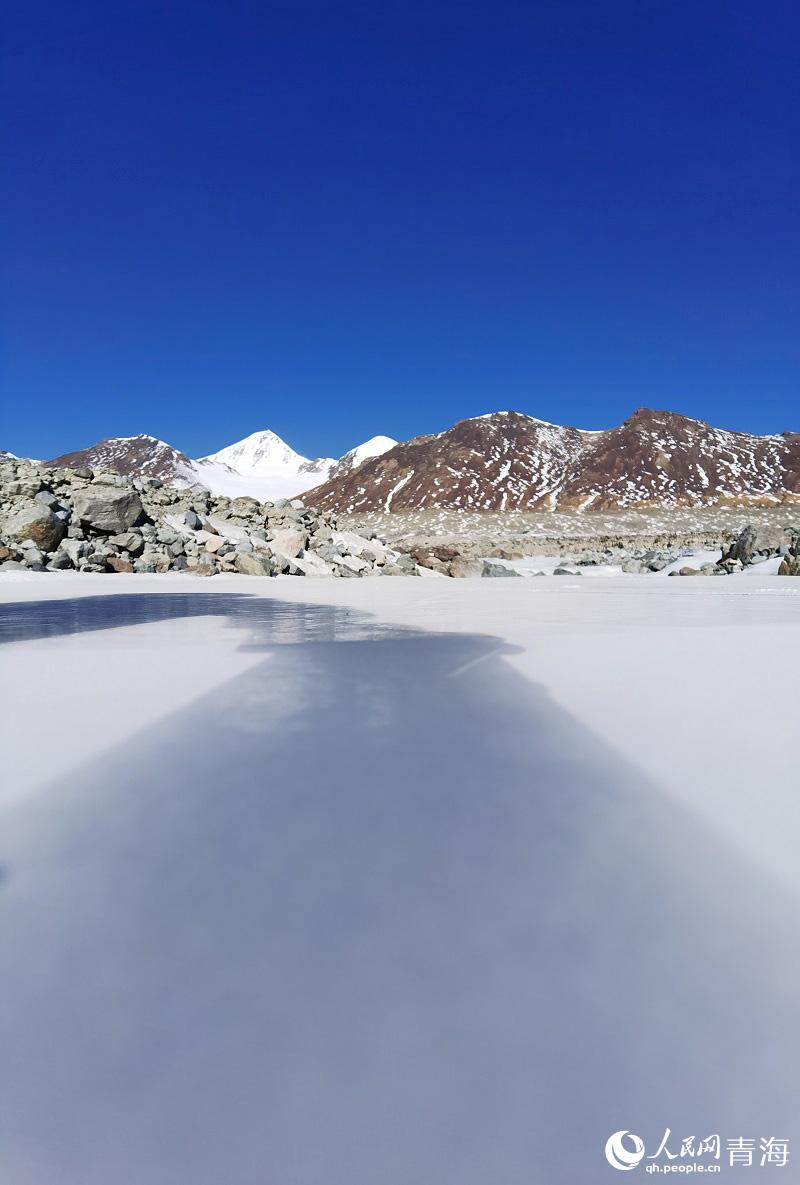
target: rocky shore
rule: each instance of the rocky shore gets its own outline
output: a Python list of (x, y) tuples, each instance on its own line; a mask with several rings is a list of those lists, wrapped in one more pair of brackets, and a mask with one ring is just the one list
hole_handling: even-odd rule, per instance
[[(700, 547), (672, 543), (654, 547), (651, 539), (619, 538), (604, 547), (583, 540), (583, 546), (575, 547), (575, 540), (550, 541), (549, 551), (529, 552), (512, 541), (502, 542), (495, 539), (489, 551), (484, 540), (431, 540), (407, 544), (409, 553), (419, 565), (450, 577), (495, 576), (515, 576), (513, 562), (539, 554), (560, 556), (559, 564), (554, 570), (554, 575), (579, 575), (582, 569), (594, 567), (616, 567), (626, 574), (639, 575), (669, 571), (668, 575), (731, 575), (777, 556), (781, 557), (778, 575), (800, 575), (800, 526), (781, 526), (747, 524), (731, 541), (715, 542), (705, 539)], [(719, 549), (719, 559), (694, 566), (689, 562), (698, 551), (707, 552)], [(680, 559), (686, 559), (686, 564), (678, 566)]]
[(154, 477), (131, 478), (103, 469), (49, 467), (7, 456), (0, 457), (0, 570), (56, 571), (69, 570), (98, 573), (132, 573), (188, 572), (208, 577), (217, 573), (345, 577), (417, 575), (418, 569), (414, 559), (377, 538), (339, 529), (334, 516), (306, 507), (299, 499), (260, 503), (251, 497), (228, 498), (195, 489), (171, 487)]

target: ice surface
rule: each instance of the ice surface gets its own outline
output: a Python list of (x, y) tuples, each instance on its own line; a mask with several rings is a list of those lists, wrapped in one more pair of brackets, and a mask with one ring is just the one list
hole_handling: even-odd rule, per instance
[[(5, 778), (27, 777), (26, 792), (0, 805), (0, 1180), (17, 1185), (489, 1185), (593, 1185), (618, 1178), (601, 1156), (606, 1136), (624, 1126), (656, 1146), (663, 1132), (794, 1135), (798, 989), (795, 759), (792, 752), (800, 604), (794, 581), (771, 576), (711, 580), (329, 581), (56, 576), (0, 581), (1, 718), (15, 722), (3, 743)], [(84, 751), (32, 778), (41, 753), (77, 731)]]

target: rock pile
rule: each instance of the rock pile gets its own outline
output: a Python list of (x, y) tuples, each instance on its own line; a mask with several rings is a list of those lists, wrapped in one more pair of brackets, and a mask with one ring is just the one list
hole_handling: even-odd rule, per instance
[(781, 527), (748, 524), (728, 547), (722, 549), (720, 560), (715, 563), (702, 564), (699, 568), (683, 567), (669, 575), (689, 576), (702, 575), (731, 575), (761, 563), (774, 556), (782, 556), (777, 575), (800, 575), (800, 527), (785, 526)]
[(232, 499), (193, 489), (170, 487), (155, 477), (129, 478), (104, 469), (50, 467), (0, 454), (0, 570), (58, 571), (72, 569), (94, 573), (183, 571), (203, 575), (222, 573), (269, 576), (283, 573), (302, 576), (364, 577), (419, 574), (414, 559), (386, 545), (381, 539), (338, 530), (334, 516), (307, 507), (298, 499), (260, 503), (250, 496)]
[[(562, 564), (554, 569), (554, 575), (579, 576), (582, 568), (602, 566), (620, 567), (623, 573), (640, 575), (663, 572), (672, 566), (669, 575), (730, 575), (777, 555), (783, 556), (778, 575), (800, 575), (800, 526), (777, 527), (748, 525), (727, 545), (720, 547), (720, 559), (697, 566), (674, 567), (682, 558), (689, 560), (695, 553), (694, 549), (682, 546), (658, 547), (608, 546), (594, 550), (583, 550), (572, 553), (561, 550)], [(475, 554), (486, 541), (449, 539), (445, 544), (429, 541), (408, 544), (409, 553), (419, 565), (450, 577), (499, 576), (520, 575), (512, 569)], [(496, 541), (488, 555), (511, 561), (522, 558), (523, 551), (513, 544), (505, 546)], [(546, 575), (543, 571), (533, 575)]]

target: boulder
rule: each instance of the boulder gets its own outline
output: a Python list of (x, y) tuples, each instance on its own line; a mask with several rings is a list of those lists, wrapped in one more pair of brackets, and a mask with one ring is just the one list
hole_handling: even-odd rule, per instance
[(128, 558), (121, 556), (108, 556), (106, 559), (106, 565), (113, 571), (119, 573), (130, 573), (134, 571), (133, 564)]
[(513, 569), (500, 564), (485, 560), (482, 566), (481, 576), (485, 578), (488, 577), (494, 578), (499, 577), (520, 577), (520, 573)]
[(292, 561), (291, 566), (298, 570), (302, 574), (309, 577), (333, 576), (333, 565), (325, 561), (317, 554), (309, 552), (305, 554), (302, 558), (296, 558)]
[(290, 528), (284, 528), (273, 531), (269, 542), (271, 549), (289, 558), (297, 557), (306, 547), (308, 540), (308, 533), (300, 529)]
[(135, 557), (141, 554), (144, 549), (144, 539), (142, 535), (137, 532), (132, 531), (110, 537), (109, 542), (121, 550), (126, 552)]
[(79, 560), (88, 554), (89, 546), (85, 541), (72, 538), (64, 538), (61, 543), (59, 550), (67, 555), (72, 565), (77, 567)]
[(792, 528), (766, 525), (747, 524), (736, 539), (722, 556), (723, 561), (738, 559), (745, 565), (751, 563), (756, 555), (768, 556), (785, 552), (792, 547), (794, 534)]
[(234, 543), (245, 541), (249, 541), (249, 535), (246, 529), (229, 521), (217, 515), (212, 515), (208, 517), (205, 529), (209, 532), (215, 532), (219, 536)]
[[(481, 559), (467, 556), (457, 556), (449, 563), (449, 575), (454, 578), (459, 579), (480, 577), (484, 575), (484, 564)], [(500, 565), (492, 565), (497, 568)]]
[(351, 571), (354, 575), (360, 575), (369, 569), (368, 563), (360, 557), (349, 555), (341, 557), (340, 566)]
[(75, 515), (82, 523), (87, 524), (96, 531), (109, 534), (119, 534), (127, 531), (143, 518), (143, 506), (137, 494), (133, 490), (96, 483), (84, 490), (76, 491), (73, 497), (73, 508)]
[(226, 541), (223, 536), (203, 530), (196, 535), (197, 540), (204, 545), (205, 549), (208, 553), (213, 554), (217, 552), (225, 545)]
[(39, 502), (16, 511), (5, 523), (3, 533), (9, 540), (21, 541), (30, 540), (45, 552), (52, 552), (57, 548), (66, 532), (66, 526), (53, 512), (50, 508)]
[(61, 547), (54, 554), (50, 561), (46, 566), (46, 570), (51, 571), (68, 570), (73, 568), (73, 564), (68, 555)]
[(239, 574), (261, 576), (270, 576), (274, 573), (271, 557), (262, 553), (248, 552), (250, 553), (237, 553), (235, 557), (235, 569)]
[(782, 560), (778, 570), (777, 575), (782, 576), (800, 576), (800, 556), (786, 555)]

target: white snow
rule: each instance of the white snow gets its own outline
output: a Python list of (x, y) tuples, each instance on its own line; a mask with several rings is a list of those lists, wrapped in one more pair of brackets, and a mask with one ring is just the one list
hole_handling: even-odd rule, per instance
[(414, 475), (414, 470), (412, 469), (390, 489), (387, 495), (385, 503), (383, 508), (385, 512), (389, 512), (393, 498), (411, 479)]
[(399, 442), (390, 437), (382, 435), (377, 435), (364, 442), (345, 454), (342, 460), (348, 460), (352, 468), (358, 468), (364, 461), (381, 455), (394, 447)]

